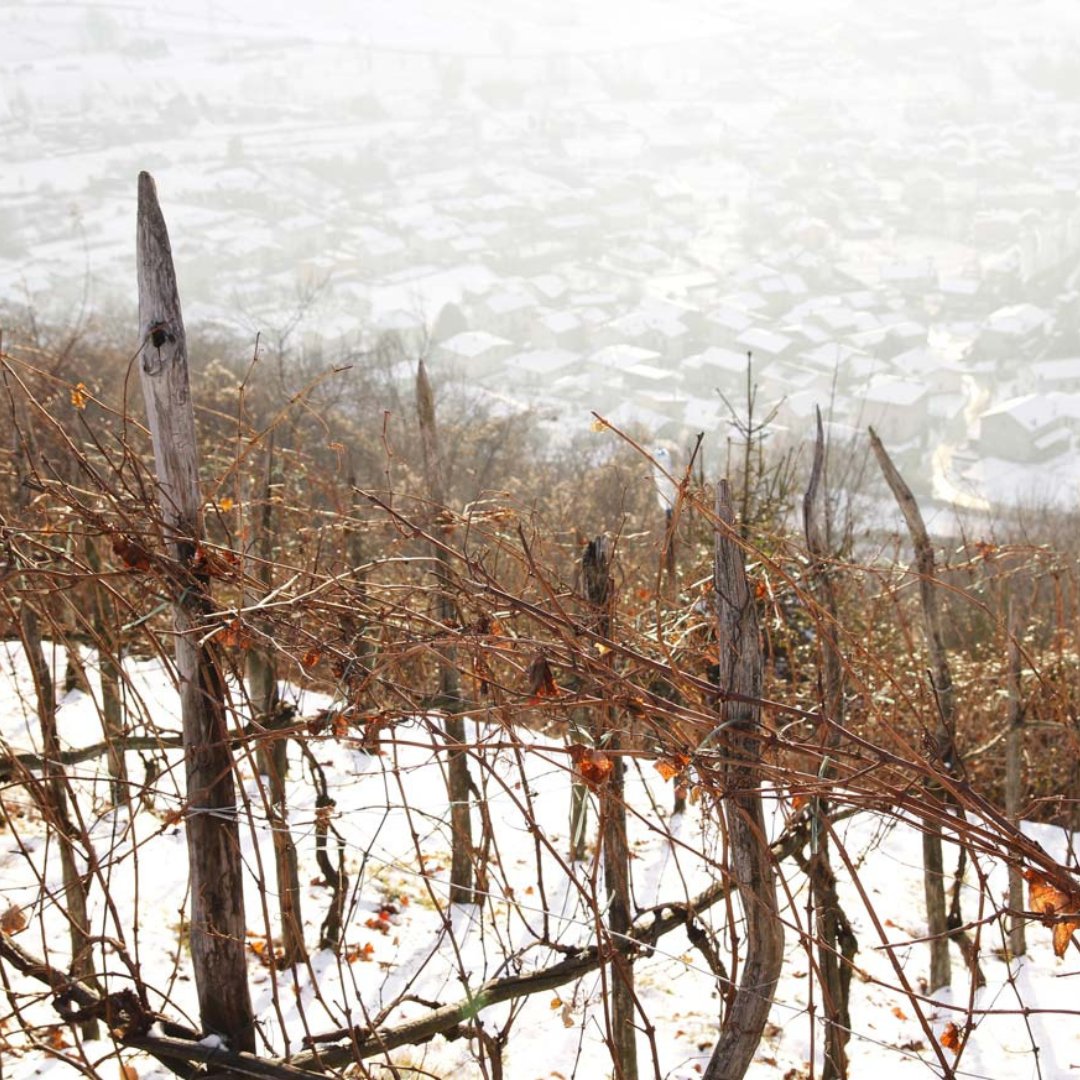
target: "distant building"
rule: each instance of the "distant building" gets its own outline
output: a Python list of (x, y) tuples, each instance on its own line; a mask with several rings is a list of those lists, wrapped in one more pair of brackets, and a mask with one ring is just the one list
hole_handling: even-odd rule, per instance
[(872, 380), (860, 401), (853, 406), (860, 411), (859, 427), (872, 426), (886, 444), (904, 444), (916, 441), (924, 441), (927, 435), (929, 392), (925, 383), (889, 377)]
[(557, 379), (581, 369), (582, 356), (577, 352), (559, 349), (533, 350), (513, 354), (499, 364), (499, 374), (505, 378), (505, 385), (526, 388), (533, 391), (547, 391)]
[(500, 369), (502, 361), (513, 353), (515, 347), (511, 341), (484, 330), (473, 330), (459, 333), (435, 346), (432, 353), (434, 362), (451, 366), (466, 376), (480, 378), (494, 374)]
[(770, 363), (784, 358), (794, 351), (794, 342), (792, 338), (780, 333), (761, 327), (752, 327), (736, 337), (736, 343), (753, 354), (755, 369), (762, 369)]
[(1020, 303), (997, 308), (986, 320), (976, 342), (976, 350), (981, 355), (996, 359), (1013, 358), (1019, 353), (1027, 353), (1046, 339), (1053, 327), (1053, 315), (1050, 311), (1031, 303)]
[(980, 418), (979, 450), (984, 455), (1015, 462), (1034, 463), (1049, 460), (1069, 450), (1072, 442), (1071, 430), (1080, 411), (1080, 399), (1074, 395), (1053, 394), (1041, 395), (1031, 393), (1009, 399), (984, 412)]
[(715, 397), (717, 389), (729, 396), (732, 392), (745, 386), (747, 374), (748, 358), (746, 353), (713, 346), (685, 358), (679, 364), (688, 392)]
[(1055, 391), (1069, 393), (1080, 393), (1080, 357), (1066, 357), (1036, 361), (1030, 365), (1030, 372), (1033, 380), (1035, 392), (1046, 394)]

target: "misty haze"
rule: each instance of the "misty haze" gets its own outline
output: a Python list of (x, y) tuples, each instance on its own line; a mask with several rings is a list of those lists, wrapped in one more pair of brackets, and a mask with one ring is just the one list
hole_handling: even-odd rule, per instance
[(761, 410), (773, 410), (778, 441), (811, 439), (814, 406), (825, 409), (834, 443), (874, 424), (925, 495), (963, 508), (1075, 502), (1080, 402), (1080, 344), (1076, 331), (1080, 237), (1080, 75), (1074, 62), (1080, 18), (1070, 4), (718, 5), (520, 3), (512, 7), (437, 3), (226, 3), (5, 3), (0, 80), (0, 302), (72, 328), (87, 320), (131, 326), (134, 175), (151, 170), (167, 202), (188, 323), (217, 323), (293, 355), (341, 363), (392, 336), (406, 358), (425, 354), (435, 379), (459, 378), (494, 410), (532, 409), (557, 442), (599, 413), (620, 429), (681, 447), (704, 430), (707, 454), (720, 455), (731, 405), (745, 401), (749, 352)]

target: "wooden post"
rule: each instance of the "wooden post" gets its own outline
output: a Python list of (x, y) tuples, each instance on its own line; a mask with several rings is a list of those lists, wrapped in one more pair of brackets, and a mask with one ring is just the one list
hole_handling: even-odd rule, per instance
[(674, 513), (678, 498), (679, 488), (672, 476), (675, 465), (669, 450), (661, 446), (652, 450), (653, 464), (653, 480), (658, 504), (662, 514), (663, 556), (663, 567), (667, 577), (667, 586), (674, 597), (678, 592), (676, 576), (677, 569)]
[[(951, 767), (953, 760), (954, 691), (944, 643), (936, 586), (936, 569), (932, 545), (916, 500), (874, 430), (869, 428), (871, 446), (884, 476), (905, 519), (915, 551), (927, 646), (930, 658), (934, 692), (937, 700), (937, 719), (935, 725), (936, 754), (947, 769)], [(923, 824), (924, 886), (931, 954), (929, 989), (934, 991), (951, 984), (951, 967), (948, 946), (948, 917), (946, 907), (941, 827), (937, 822), (926, 817)], [(940, 797), (942, 793), (940, 785), (932, 782), (927, 787)]]
[[(630, 864), (625, 801), (625, 764), (622, 754), (622, 737), (615, 708), (608, 705), (596, 711), (593, 742), (612, 762), (611, 771), (598, 789), (599, 839), (603, 857), (605, 896), (610, 934), (616, 942), (623, 940), (631, 928), (630, 893)], [(610, 1038), (616, 1080), (638, 1080), (636, 1040), (634, 977), (632, 965), (623, 953), (612, 949), (610, 997)], [(582, 575), (586, 596), (591, 604), (597, 633), (608, 639), (611, 633), (614, 586), (611, 568), (611, 546), (607, 537), (602, 535), (587, 544), (582, 561)], [(609, 651), (607, 657), (610, 665), (614, 654)]]
[[(589, 789), (574, 771), (571, 782), (571, 795), (569, 821), (569, 851), (568, 856), (571, 861), (584, 861), (586, 854), (586, 835), (588, 823)], [(592, 740), (594, 733), (594, 726), (591, 722), (590, 709), (576, 706), (569, 711), (568, 742)]]
[(140, 373), (155, 456), (161, 514), (167, 549), (174, 564), (173, 609), (187, 786), (186, 830), (189, 860), (191, 907), (190, 946), (201, 1021), (206, 1030), (227, 1037), (233, 1050), (255, 1051), (254, 1022), (247, 977), (243, 881), (232, 758), (228, 744), (224, 681), (211, 651), (199, 645), (196, 636), (205, 629), (201, 619), (210, 608), (208, 579), (195, 568), (195, 553), (201, 533), (201, 497), (185, 335), (168, 234), (151, 175), (141, 172), (138, 181), (137, 249), (140, 333)]
[[(468, 768), (468, 760), (464, 749), (465, 731), (459, 675), (454, 647), (442, 648), (439, 666), (440, 678), (440, 694), (446, 714), (445, 733), (449, 746), (448, 781), (452, 842), (450, 899), (452, 903), (474, 903), (481, 899), (474, 890), (473, 848), (470, 797), (473, 786)], [(446, 497), (442, 459), (438, 440), (433, 396), (423, 360), (418, 365), (416, 389), (418, 418), (429, 499), (440, 511), (446, 508)], [(455, 605), (449, 591), (449, 559), (445, 550), (436, 544), (433, 553), (438, 567), (437, 576), (439, 587), (437, 602), (438, 619), (448, 629), (456, 619)]]
[[(826, 1038), (823, 1080), (836, 1080), (847, 1076), (846, 1046), (851, 1032), (849, 1001), (853, 958), (857, 949), (857, 941), (839, 899), (829, 853), (828, 800), (822, 797), (813, 799), (816, 833), (807, 868), (813, 897), (818, 958), (826, 1023)], [(803, 504), (804, 525), (811, 570), (811, 580), (822, 616), (817, 619), (823, 677), (823, 707), (826, 730), (819, 779), (827, 782), (835, 779), (836, 767), (829, 755), (839, 745), (844, 723), (844, 669), (835, 636), (838, 628), (838, 606), (833, 579), (828, 568), (829, 547), (827, 529), (825, 473), (825, 442), (820, 408), (816, 412), (816, 442), (811, 472)]]
[[(289, 710), (283, 711), (278, 689), (277, 666), (272, 648), (258, 644), (247, 650), (246, 668), (249, 696), (256, 723), (263, 728), (258, 737), (256, 760), (259, 772), (266, 777), (267, 789), (264, 794), (275, 859), (281, 939), (280, 965), (287, 968), (308, 959), (304, 940), (297, 853), (289, 825), (285, 782), (288, 772), (288, 737), (276, 733)], [(274, 469), (274, 434), (272, 430), (268, 436), (265, 471), (260, 502), (250, 520), (252, 533), (250, 550), (256, 561), (253, 575), (260, 584), (263, 595), (271, 591), (274, 524), (272, 489)]]
[(131, 799), (124, 747), (126, 735), (125, 683), (122, 665), (122, 646), (113, 596), (97, 575), (101, 573), (102, 562), (97, 539), (88, 537), (85, 543), (87, 566), (96, 577), (91, 583), (92, 593), (91, 617), (96, 643), (101, 693), (100, 707), (104, 736), (109, 746), (107, 757), (110, 780), (110, 798), (114, 806), (128, 805)]
[(774, 866), (767, 839), (761, 799), (760, 738), (760, 700), (762, 691), (763, 659), (754, 600), (745, 571), (742, 550), (736, 538), (735, 519), (728, 482), (722, 479), (717, 486), (715, 548), (713, 580), (716, 600), (721, 736), (725, 752), (720, 777), (733, 881), (737, 884), (745, 918), (745, 956), (740, 980), (704, 1075), (704, 1080), (741, 1080), (750, 1064), (765, 1028), (783, 961), (783, 930), (777, 905)]
[[(1007, 721), (1005, 801), (1006, 811), (1010, 821), (1019, 829), (1022, 809), (1024, 705), (1021, 694), (1022, 660), (1020, 641), (1023, 621), (1021, 613), (1022, 603), (1014, 596), (1008, 600), (1007, 629), (1008, 704)], [(1014, 912), (1009, 919), (1009, 951), (1013, 958), (1026, 954), (1025, 918), (1017, 912), (1025, 910), (1024, 884), (1020, 867), (1011, 864), (1009, 868), (1009, 907)]]

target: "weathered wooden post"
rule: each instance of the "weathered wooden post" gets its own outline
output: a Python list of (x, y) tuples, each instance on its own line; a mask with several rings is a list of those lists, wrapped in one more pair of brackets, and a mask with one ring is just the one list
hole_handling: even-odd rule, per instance
[[(936, 568), (932, 545), (916, 500), (873, 428), (869, 428), (870, 443), (883, 475), (905, 519), (915, 552), (927, 647), (930, 659), (934, 693), (938, 705), (934, 736), (937, 754), (947, 770), (952, 767), (954, 752), (951, 732), (954, 728), (955, 702), (952, 679), (947, 657), (938, 601)], [(930, 990), (934, 991), (951, 984), (951, 971), (945, 889), (941, 825), (929, 815), (923, 822), (924, 887), (930, 950)], [(944, 790), (938, 782), (931, 782), (926, 786), (939, 799)]]
[(208, 647), (198, 645), (197, 635), (205, 629), (201, 619), (210, 608), (208, 578), (195, 567), (195, 555), (201, 532), (201, 498), (185, 335), (168, 234), (151, 175), (142, 171), (138, 181), (137, 246), (140, 334), (140, 372), (156, 464), (160, 507), (167, 550), (173, 562), (173, 609), (187, 786), (186, 830), (189, 860), (191, 907), (190, 943), (201, 1021), (206, 1030), (227, 1037), (233, 1050), (254, 1051), (254, 1022), (247, 977), (243, 883), (232, 759), (228, 742), (223, 678)]
[[(1022, 809), (1023, 777), (1023, 736), (1025, 707), (1022, 696), (1023, 660), (1021, 646), (1021, 637), (1023, 628), (1022, 601), (1015, 595), (1008, 600), (1007, 623), (1007, 664), (1008, 690), (1005, 799), (1007, 816), (1020, 829)], [(1009, 865), (1009, 906), (1012, 911), (1009, 922), (1009, 950), (1013, 958), (1026, 954), (1025, 919), (1020, 913), (1025, 909), (1024, 884), (1020, 867)]]
[[(445, 737), (450, 746), (447, 771), (452, 843), (450, 899), (452, 903), (480, 903), (484, 897), (475, 891), (470, 794), (473, 786), (469, 773), (465, 744), (465, 724), (461, 711), (463, 706), (455, 648), (446, 645), (442, 650), (439, 665), (440, 695), (445, 713)], [(439, 445), (433, 397), (423, 360), (418, 365), (416, 388), (418, 419), (429, 499), (440, 510), (445, 509), (446, 497), (443, 461)], [(450, 583), (449, 558), (442, 546), (434, 545), (433, 554), (436, 562), (439, 591), (436, 603), (439, 621), (448, 629), (456, 620), (455, 604), (449, 591)]]
[[(668, 593), (673, 598), (677, 598), (678, 590), (676, 548), (676, 509), (679, 504), (680, 486), (675, 480), (673, 474), (676, 464), (670, 451), (661, 445), (652, 450), (652, 462), (653, 482), (658, 504), (663, 516), (663, 565)], [(685, 813), (688, 790), (684, 775), (675, 777), (672, 814)]]
[[(625, 797), (625, 765), (616, 709), (609, 704), (597, 709), (594, 721), (593, 743), (611, 762), (611, 770), (598, 788), (600, 846), (603, 857), (605, 897), (610, 935), (615, 942), (623, 941), (631, 928), (630, 866)], [(610, 1038), (616, 1080), (638, 1080), (636, 1040), (634, 977), (632, 965), (621, 951), (611, 949)], [(596, 632), (605, 639), (611, 636), (614, 593), (611, 544), (606, 536), (601, 535), (587, 544), (582, 559), (582, 577), (587, 598), (592, 606)], [(613, 663), (613, 653), (607, 652), (607, 664)]]
[(677, 593), (676, 568), (676, 543), (674, 525), (674, 512), (678, 497), (678, 485), (673, 478), (674, 461), (669, 450), (661, 445), (652, 450), (653, 464), (653, 480), (658, 504), (662, 514), (664, 571), (667, 577), (667, 584), (672, 593)]
[[(830, 810), (827, 798), (815, 796), (812, 805), (816, 828), (810, 858), (804, 865), (810, 879), (815, 915), (818, 958), (826, 1023), (825, 1058), (822, 1080), (837, 1080), (848, 1076), (846, 1048), (851, 1030), (849, 999), (853, 961), (858, 942), (840, 903), (830, 856), (828, 819)], [(804, 527), (810, 564), (810, 580), (821, 614), (817, 636), (821, 647), (823, 710), (826, 727), (824, 754), (818, 777), (828, 783), (835, 779), (836, 767), (832, 756), (841, 740), (844, 722), (844, 669), (836, 637), (838, 622), (838, 604), (833, 578), (827, 564), (829, 556), (827, 501), (824, 479), (826, 453), (821, 411), (817, 408), (814, 458), (803, 504)]]
[(741, 977), (704, 1075), (705, 1080), (740, 1080), (751, 1063), (765, 1027), (783, 961), (783, 931), (778, 909), (773, 858), (766, 836), (762, 803), (760, 699), (762, 694), (763, 660), (756, 611), (737, 535), (728, 482), (721, 479), (717, 489), (713, 585), (716, 600), (720, 709), (719, 733), (726, 751), (717, 779), (722, 789), (732, 878), (738, 887), (745, 918), (745, 952)]
[[(290, 711), (283, 709), (278, 690), (277, 668), (272, 648), (259, 643), (248, 649), (246, 655), (246, 675), (251, 706), (260, 730), (256, 751), (257, 768), (268, 784), (264, 794), (275, 859), (281, 940), (280, 966), (289, 967), (308, 959), (304, 941), (297, 853), (289, 825), (285, 780), (288, 772), (288, 739), (278, 732)], [(274, 526), (272, 487), (274, 472), (274, 434), (272, 429), (268, 437), (265, 468), (260, 499), (250, 520), (251, 535), (249, 550), (255, 561), (253, 573), (263, 595), (271, 592)]]

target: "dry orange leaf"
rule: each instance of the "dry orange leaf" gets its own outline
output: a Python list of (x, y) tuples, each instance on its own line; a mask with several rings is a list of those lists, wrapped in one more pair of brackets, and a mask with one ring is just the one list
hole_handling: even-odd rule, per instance
[(607, 780), (614, 766), (613, 760), (598, 750), (581, 744), (571, 744), (568, 749), (576, 771), (589, 787), (596, 788)]
[(306, 669), (310, 669), (317, 665), (322, 655), (320, 650), (316, 648), (310, 648), (301, 658), (301, 664)]
[(374, 947), (369, 941), (362, 946), (355, 946), (347, 950), (345, 958), (349, 964), (359, 961), (364, 962), (368, 962), (372, 959), (374, 952)]
[(150, 557), (146, 549), (140, 544), (129, 539), (121, 534), (114, 534), (111, 539), (113, 551), (126, 567), (139, 570), (146, 570), (150, 568)]
[[(1022, 874), (1029, 885), (1029, 905), (1031, 910), (1043, 916), (1043, 924), (1053, 926), (1053, 946), (1056, 957), (1060, 958), (1064, 956), (1074, 931), (1080, 928), (1080, 899), (1063, 892), (1036, 871), (1029, 869)], [(1063, 914), (1077, 912), (1078, 918), (1060, 919), (1054, 918)]]
[(899, 1006), (894, 1006), (892, 1010), (892, 1014), (898, 1019), (904, 1021), (908, 1020), (907, 1016)]
[(540, 699), (557, 697), (559, 693), (559, 688), (556, 683), (548, 661), (543, 655), (538, 655), (531, 663), (528, 672), (528, 678), (530, 694), (530, 704), (537, 703)]
[(655, 763), (655, 767), (665, 781), (670, 780), (678, 774), (680, 770), (670, 762), (665, 760), (660, 760)]
[(690, 759), (687, 755), (677, 754), (671, 758), (658, 760), (654, 766), (664, 780), (669, 780), (681, 774), (689, 763)]
[(79, 382), (76, 386), (71, 389), (70, 396), (71, 403), (77, 410), (81, 411), (85, 410), (89, 399), (85, 383)]
[(960, 1050), (960, 1031), (955, 1023), (949, 1022), (945, 1027), (939, 1039), (941, 1046), (956, 1053)]
[(9, 935), (14, 935), (25, 929), (28, 924), (25, 914), (19, 906), (12, 904), (0, 916), (0, 930)]
[(242, 621), (237, 618), (228, 623), (218, 635), (219, 642), (226, 647), (236, 647), (242, 649), (250, 649), (251, 641), (250, 636), (244, 628)]

